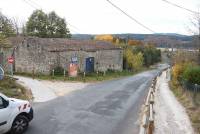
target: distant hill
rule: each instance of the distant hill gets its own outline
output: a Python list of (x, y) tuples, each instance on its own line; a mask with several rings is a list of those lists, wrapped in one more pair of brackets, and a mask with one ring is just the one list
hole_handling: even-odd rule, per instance
[[(157, 44), (158, 47), (170, 47), (170, 45), (174, 45), (176, 47), (193, 47), (191, 41), (192, 43), (193, 36), (181, 35), (182, 34), (170, 33), (165, 33), (147, 34), (134, 34), (129, 33), (125, 34), (111, 34), (115, 37), (117, 37), (125, 39), (130, 39), (139, 40), (145, 42), (152, 42), (156, 44)], [(87, 34), (73, 34), (72, 37), (72, 39), (76, 39), (87, 40), (92, 39), (97, 35)]]
[(92, 38), (96, 35), (84, 34), (72, 34), (72, 39), (85, 40), (87, 40), (94, 39)]
[[(130, 33), (126, 34), (112, 34), (113, 36), (122, 38), (126, 38), (138, 40), (145, 40), (146, 38), (151, 36), (152, 37), (168, 37), (174, 39), (176, 39), (184, 41), (190, 41), (192, 40), (192, 36), (183, 35), (174, 33), (164, 33), (148, 34), (133, 34)], [(72, 37), (74, 39), (87, 39), (85, 40), (91, 39), (95, 36), (97, 35), (87, 34), (73, 34)]]

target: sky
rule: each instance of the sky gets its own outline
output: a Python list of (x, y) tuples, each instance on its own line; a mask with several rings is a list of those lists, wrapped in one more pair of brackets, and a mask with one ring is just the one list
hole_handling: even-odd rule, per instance
[[(153, 33), (142, 27), (123, 14), (118, 10), (112, 6), (105, 0), (0, 0), (0, 10), (2, 13), (10, 18), (16, 18), (20, 22), (25, 23), (34, 10), (38, 9), (42, 9), (45, 13), (49, 13), (50, 11), (54, 11), (61, 17), (65, 18), (68, 23), (68, 26), (72, 34), (105, 34), (128, 33), (137, 33), (148, 34)], [(194, 15), (189, 12), (173, 6), (166, 3), (161, 0), (110, 0), (137, 20), (157, 33), (176, 33), (190, 35), (191, 33), (189, 29), (191, 28), (191, 19)], [(200, 0), (168, 0), (170, 1), (192, 10), (198, 11), (200, 8)]]

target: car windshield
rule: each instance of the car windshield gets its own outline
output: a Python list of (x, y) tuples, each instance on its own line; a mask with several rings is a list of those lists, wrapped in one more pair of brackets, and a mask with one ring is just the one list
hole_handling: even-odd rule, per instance
[(3, 94), (0, 92), (0, 97), (5, 98), (3, 99), (8, 100), (8, 97)]

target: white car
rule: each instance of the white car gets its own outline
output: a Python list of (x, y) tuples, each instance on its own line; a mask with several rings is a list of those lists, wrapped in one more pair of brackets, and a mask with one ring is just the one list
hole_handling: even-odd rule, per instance
[(8, 132), (12, 134), (21, 134), (25, 132), (29, 125), (29, 123), (33, 118), (33, 110), (28, 101), (21, 100), (12, 98), (9, 98), (4, 95), (0, 93), (0, 134), (2, 134)]

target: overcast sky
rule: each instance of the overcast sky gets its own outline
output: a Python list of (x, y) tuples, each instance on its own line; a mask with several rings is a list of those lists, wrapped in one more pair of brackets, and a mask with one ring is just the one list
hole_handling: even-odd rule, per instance
[[(134, 22), (129, 18), (113, 7), (105, 0), (0, 0), (0, 9), (3, 14), (9, 17), (14, 17), (23, 22), (27, 21), (28, 18), (31, 14), (35, 8), (42, 9), (47, 13), (54, 10), (59, 16), (64, 17), (66, 21), (70, 23), (69, 27), (72, 33), (102, 34), (117, 33), (152, 33), (150, 32)], [(120, 7), (124, 10), (129, 14), (153, 30), (158, 33), (171, 33), (190, 34), (188, 31), (188, 27), (190, 27), (190, 18), (192, 18), (192, 14), (184, 10), (177, 8), (166, 3), (161, 0), (110, 0), (114, 3)], [(174, 3), (181, 5), (189, 9), (197, 11), (200, 6), (200, 0), (168, 0)], [(31, 3), (32, 6), (26, 3)]]

